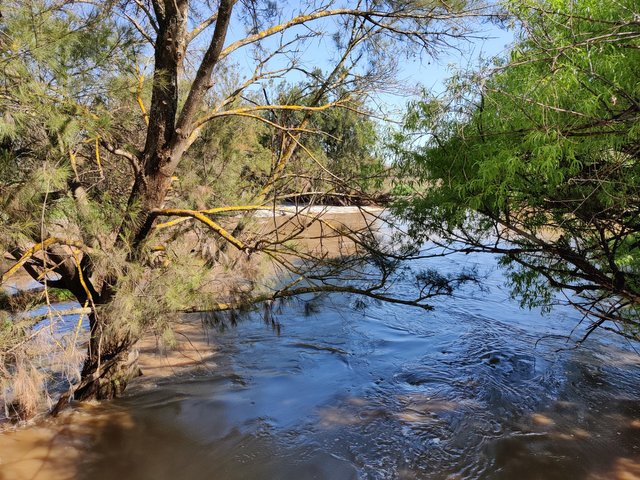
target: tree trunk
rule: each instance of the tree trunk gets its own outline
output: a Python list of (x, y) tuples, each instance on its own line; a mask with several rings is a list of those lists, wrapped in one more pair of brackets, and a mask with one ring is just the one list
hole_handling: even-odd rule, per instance
[(91, 337), (89, 343), (87, 355), (82, 369), (80, 383), (61, 396), (55, 406), (51, 411), (51, 415), (56, 415), (68, 405), (71, 398), (79, 401), (112, 399), (122, 394), (130, 381), (143, 374), (138, 366), (139, 351), (131, 349), (136, 340), (127, 335), (117, 340), (105, 338), (98, 333), (102, 331), (102, 325), (96, 321), (96, 317), (93, 312), (89, 317), (91, 328)]
[[(189, 137), (193, 130), (193, 122), (207, 92), (211, 87), (211, 76), (222, 52), (235, 0), (221, 0), (213, 36), (203, 58), (178, 120), (178, 76), (181, 69), (187, 38), (187, 22), (189, 1), (185, 0), (168, 0), (163, 2), (152, 2), (158, 25), (156, 42), (153, 87), (145, 147), (139, 160), (141, 165), (129, 198), (127, 213), (121, 225), (115, 246), (130, 246), (128, 261), (136, 261), (139, 257), (145, 242), (152, 230), (155, 217), (152, 211), (162, 208), (171, 185), (171, 179), (185, 151), (190, 144)], [(76, 400), (112, 398), (122, 393), (130, 379), (141, 374), (137, 364), (137, 353), (129, 351), (137, 339), (126, 336), (119, 338), (108, 338), (108, 317), (98, 317), (94, 314), (90, 317), (91, 337), (87, 358), (84, 364), (80, 382), (73, 394)], [(116, 292), (118, 278), (105, 279), (100, 295), (92, 297), (95, 303), (108, 303)], [(53, 413), (60, 409), (66, 398), (61, 398)]]
[(111, 399), (122, 394), (129, 382), (142, 374), (138, 364), (138, 351), (132, 351), (128, 345), (119, 344), (108, 351), (99, 352), (95, 351), (90, 351), (82, 369), (82, 380), (74, 393), (74, 399), (79, 401), (94, 399), (98, 400)]

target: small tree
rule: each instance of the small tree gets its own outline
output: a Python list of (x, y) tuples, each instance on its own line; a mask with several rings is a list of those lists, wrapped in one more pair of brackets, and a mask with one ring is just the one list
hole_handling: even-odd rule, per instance
[(418, 187), (398, 204), (404, 216), (412, 220), (414, 234), (421, 236), (437, 233), (448, 250), (490, 252), (502, 255), (501, 262), (509, 273), (514, 294), (520, 297), (524, 305), (548, 307), (559, 300), (557, 291), (591, 321), (584, 338), (599, 326), (637, 340), (639, 335), (640, 275), (639, 231), (640, 154), (640, 36), (638, 3), (633, 1), (598, 2), (590, 1), (573, 2), (536, 0), (508, 2), (509, 12), (518, 28), (519, 37), (506, 60), (499, 60), (485, 72), (453, 79), (447, 99), (427, 99), (416, 104), (408, 117), (407, 128), (426, 136), (426, 143), (417, 148), (404, 148), (401, 162)]

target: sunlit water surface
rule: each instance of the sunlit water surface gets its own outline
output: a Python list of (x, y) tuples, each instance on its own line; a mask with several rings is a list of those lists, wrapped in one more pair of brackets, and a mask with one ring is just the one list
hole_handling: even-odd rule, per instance
[[(546, 317), (535, 311), (522, 310), (508, 296), (508, 289), (492, 258), (468, 255), (427, 262), (429, 266), (452, 271), (476, 265), (487, 275), (484, 292), (474, 287), (463, 288), (456, 296), (435, 300), (433, 312), (389, 304), (367, 303), (364, 307), (352, 297), (335, 295), (281, 305), (274, 314), (282, 327), (279, 335), (256, 314), (225, 330), (210, 329), (211, 347), (217, 351), (215, 368), (153, 382), (141, 380), (116, 402), (79, 410), (43, 427), (31, 437), (4, 435), (5, 454), (0, 451), (0, 479), (21, 478), (21, 458), (22, 446), (31, 443), (31, 462), (45, 462), (30, 478), (129, 479), (491, 479), (640, 479), (640, 358), (625, 340), (596, 333), (581, 349), (562, 338), (581, 320), (575, 310), (559, 308)], [(408, 291), (412, 285), (408, 278), (395, 284), (396, 293)]]

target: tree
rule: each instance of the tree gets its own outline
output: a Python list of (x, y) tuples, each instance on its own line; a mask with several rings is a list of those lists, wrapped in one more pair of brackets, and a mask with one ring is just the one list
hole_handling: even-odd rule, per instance
[[(385, 282), (399, 257), (387, 256), (370, 229), (355, 232), (303, 210), (293, 219), (277, 225), (269, 232), (250, 230), (250, 213), (273, 209), (297, 151), (306, 149), (304, 135), (313, 132), (311, 115), (337, 108), (357, 109), (367, 93), (392, 81), (394, 68), (402, 51), (435, 51), (465, 36), (467, 19), (483, 14), (482, 7), (470, 2), (357, 1), (338, 7), (331, 1), (282, 6), (260, 0), (205, 2), (182, 0), (138, 0), (97, 3), (74, 0), (4, 1), (2, 13), (2, 171), (2, 247), (15, 262), (2, 275), (2, 283), (22, 267), (41, 284), (70, 291), (88, 314), (91, 337), (81, 375), (57, 405), (69, 398), (109, 398), (121, 392), (136, 368), (129, 349), (146, 327), (162, 327), (166, 313), (197, 309), (225, 309), (252, 302), (311, 292), (343, 291), (385, 300)], [(240, 263), (262, 253), (292, 278), (277, 290), (203, 294), (202, 281), (227, 260), (238, 272)], [(352, 243), (351, 254), (340, 261), (294, 248), (298, 238), (312, 224), (332, 235), (342, 235)], [(267, 83), (306, 76), (309, 91), (303, 104), (272, 104), (262, 94)], [(233, 154), (239, 154), (260, 173), (236, 196), (242, 203), (222, 203), (233, 196), (216, 191), (222, 185), (236, 185), (225, 166)], [(18, 348), (29, 343), (29, 325), (6, 318), (3, 324), (14, 344), (4, 350), (3, 365), (15, 366)], [(365, 259), (381, 274), (363, 287), (345, 285), (338, 273), (346, 265), (357, 269)], [(311, 41), (331, 47), (322, 72), (309, 68), (303, 54)], [(413, 299), (394, 299), (403, 303), (422, 305), (432, 295), (448, 290), (441, 277), (421, 276), (432, 283)], [(278, 150), (269, 154), (253, 142), (262, 127), (282, 134)], [(294, 124), (281, 123), (267, 112), (302, 112)], [(236, 74), (233, 58), (253, 62), (252, 72)], [(239, 127), (252, 134), (239, 139)], [(194, 246), (206, 231), (205, 245)], [(240, 221), (228, 216), (242, 212)], [(218, 245), (209, 249), (212, 235)], [(249, 129), (248, 119), (260, 126)], [(196, 187), (202, 195), (189, 194)]]
[[(323, 98), (322, 103), (339, 102), (341, 98), (351, 97), (349, 107), (312, 112), (308, 117), (309, 132), (300, 136), (306, 148), (298, 150), (292, 163), (294, 167), (289, 176), (290, 180), (282, 193), (293, 199), (306, 199), (321, 195), (323, 203), (338, 204), (349, 204), (373, 202), (386, 172), (379, 149), (382, 143), (378, 133), (378, 128), (364, 105), (364, 99), (356, 97), (357, 92), (348, 92), (344, 88), (330, 94), (334, 98)], [(275, 95), (277, 103), (306, 105), (313, 100), (313, 85), (298, 84), (294, 86), (282, 85)], [(304, 112), (290, 111), (272, 111), (268, 117), (272, 122), (293, 127), (301, 122)], [(286, 132), (278, 131), (264, 139), (270, 150), (277, 152), (286, 137)]]
[(583, 339), (599, 326), (638, 341), (640, 330), (640, 252), (639, 247), (640, 139), (640, 29), (638, 4), (634, 1), (568, 1), (537, 0), (508, 2), (507, 8), (520, 34), (508, 58), (472, 75), (460, 75), (452, 81), (447, 99), (428, 98), (415, 104), (407, 122), (408, 133), (422, 135), (422, 146), (399, 147), (400, 157), (408, 175), (399, 209), (412, 223), (415, 236), (440, 235), (445, 248), (464, 252), (491, 252), (501, 255), (501, 263), (509, 273), (514, 295), (520, 296), (524, 305), (549, 307), (563, 297), (590, 320)]

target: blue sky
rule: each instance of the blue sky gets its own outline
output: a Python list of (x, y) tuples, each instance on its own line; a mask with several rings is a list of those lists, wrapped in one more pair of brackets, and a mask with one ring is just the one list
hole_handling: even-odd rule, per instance
[(501, 29), (494, 25), (485, 25), (484, 30), (479, 33), (480, 38), (471, 40), (461, 47), (461, 51), (448, 51), (434, 59), (427, 58), (407, 59), (403, 64), (399, 74), (400, 81), (408, 86), (406, 96), (384, 94), (380, 96), (380, 101), (386, 104), (390, 109), (403, 109), (407, 102), (414, 98), (413, 90), (424, 90), (436, 95), (444, 93), (446, 80), (452, 76), (456, 70), (476, 69), (481, 61), (505, 54), (514, 39), (512, 31)]
[[(485, 59), (502, 54), (513, 39), (512, 33), (499, 28), (489, 21), (477, 26), (476, 38), (464, 42), (459, 45), (460, 51), (450, 49), (439, 51), (436, 59), (423, 55), (404, 55), (398, 59), (398, 79), (403, 88), (395, 92), (383, 92), (372, 95), (372, 99), (388, 117), (399, 119), (406, 103), (415, 98), (419, 91), (426, 90), (436, 94), (443, 92), (446, 79), (458, 68), (471, 69), (478, 65), (481, 58)], [(314, 22), (308, 26), (295, 27), (284, 32), (282, 36), (276, 35), (264, 42), (265, 48), (273, 48), (279, 40), (308, 32), (307, 28), (315, 28), (328, 34), (310, 40), (301, 46), (296, 47), (296, 53), (300, 55), (304, 67), (309, 70), (318, 67), (325, 71), (332, 69), (331, 54), (333, 47), (332, 32), (336, 31), (335, 18), (326, 18)], [(244, 47), (233, 54), (229, 59), (234, 71), (241, 77), (249, 77), (253, 72), (256, 62), (251, 56), (251, 47)], [(226, 45), (246, 36), (246, 26), (242, 23), (239, 9), (228, 33)], [(296, 2), (283, 5), (283, 19), (295, 14)], [(304, 76), (293, 73), (287, 75), (286, 80), (291, 84), (302, 80)], [(285, 64), (285, 58), (271, 61), (271, 68), (279, 68)], [(253, 90), (260, 92), (262, 87), (257, 85)], [(237, 85), (237, 79), (231, 81), (231, 85)], [(202, 41), (209, 41), (204, 37)]]

